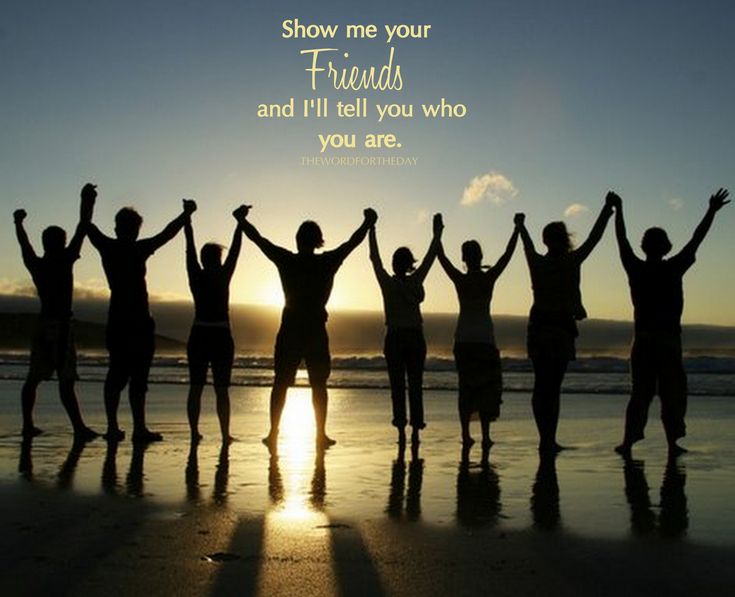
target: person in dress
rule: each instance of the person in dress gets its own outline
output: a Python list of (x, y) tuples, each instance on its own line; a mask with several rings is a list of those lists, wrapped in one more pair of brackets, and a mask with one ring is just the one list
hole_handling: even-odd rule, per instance
[(439, 245), (438, 260), (447, 275), (454, 284), (459, 304), (459, 314), (456, 325), (453, 350), (458, 377), (458, 407), (463, 446), (469, 448), (474, 442), (470, 432), (470, 419), (476, 411), (480, 417), (483, 451), (489, 450), (492, 443), (490, 432), (490, 423), (499, 417), (502, 400), (502, 378), (500, 356), (496, 345), (490, 307), (496, 281), (508, 265), (515, 249), (519, 235), (519, 229), (516, 225), (503, 254), (493, 267), (482, 266), (483, 254), (480, 244), (475, 240), (468, 240), (461, 245), (462, 260), (466, 266), (464, 272), (455, 267), (446, 255), (442, 244)]

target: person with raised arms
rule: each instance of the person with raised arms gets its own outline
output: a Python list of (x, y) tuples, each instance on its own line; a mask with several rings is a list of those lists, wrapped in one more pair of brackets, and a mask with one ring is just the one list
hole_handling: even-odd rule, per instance
[(609, 193), (604, 205), (586, 240), (577, 249), (573, 248), (569, 232), (563, 222), (552, 222), (544, 227), (542, 237), (547, 249), (545, 254), (538, 253), (526, 228), (524, 214), (517, 214), (516, 220), (529, 268), (533, 293), (533, 303), (529, 317), (527, 337), (527, 348), (534, 370), (534, 383), (532, 401), (533, 412), (540, 438), (539, 452), (552, 454), (564, 449), (555, 441), (559, 418), (561, 386), (569, 361), (576, 359), (575, 340), (578, 335), (577, 322), (586, 318), (587, 313), (582, 303), (580, 286), (581, 280), (581, 266), (601, 239), (612, 213), (611, 198)]
[(327, 382), (332, 367), (326, 325), (327, 317), (326, 304), (331, 293), (335, 275), (345, 259), (364, 239), (377, 217), (374, 209), (365, 209), (363, 222), (346, 242), (332, 250), (316, 253), (324, 244), (322, 232), (317, 222), (309, 220), (302, 222), (296, 234), (297, 253), (276, 245), (261, 235), (244, 214), (240, 222), (244, 234), (277, 266), (285, 298), (285, 303), (275, 345), (274, 358), (275, 375), (270, 401), (270, 431), (263, 441), (272, 453), (276, 453), (280, 422), (288, 387), (294, 384), (296, 372), (302, 360), (305, 362), (311, 387), (316, 426), (316, 440), (318, 448), (327, 448), (336, 442), (326, 434), (327, 409), (328, 405)]
[(661, 401), (661, 418), (667, 439), (669, 456), (675, 457), (687, 451), (676, 442), (686, 435), (685, 416), (687, 405), (687, 380), (682, 361), (681, 318), (684, 303), (683, 290), (683, 276), (695, 262), (697, 250), (709, 231), (717, 212), (729, 203), (727, 190), (721, 188), (709, 198), (709, 207), (688, 243), (675, 256), (663, 258), (673, 249), (665, 230), (656, 227), (645, 230), (640, 246), (645, 255), (645, 261), (636, 256), (627, 238), (621, 198), (612, 192), (612, 203), (615, 209), (615, 230), (621, 261), (627, 274), (634, 311), (634, 337), (631, 351), (630, 364), (632, 383), (631, 396), (626, 410), (623, 442), (614, 449), (625, 457), (630, 457), (632, 445), (643, 438), (650, 405), (657, 391)]
[(470, 421), (473, 413), (478, 412), (480, 417), (483, 453), (487, 454), (492, 444), (490, 433), (490, 423), (499, 417), (502, 400), (502, 374), (500, 356), (494, 337), (494, 328), (490, 312), (490, 306), (496, 281), (508, 265), (515, 249), (519, 235), (518, 218), (515, 227), (504, 252), (493, 267), (482, 266), (483, 253), (480, 244), (475, 240), (468, 240), (461, 245), (461, 255), (467, 271), (463, 272), (454, 266), (446, 255), (442, 244), (439, 245), (438, 260), (447, 275), (454, 284), (459, 304), (459, 314), (455, 331), (454, 354), (458, 378), (458, 406), (463, 447), (469, 448), (474, 442), (470, 432)]
[(22, 435), (27, 440), (43, 432), (34, 425), (33, 412), (37, 395), (37, 389), (42, 380), (49, 380), (53, 373), (57, 373), (60, 398), (74, 429), (75, 441), (89, 441), (99, 435), (84, 424), (75, 390), (77, 376), (72, 307), (73, 289), (73, 266), (80, 257), (81, 249), (93, 211), (96, 194), (95, 185), (88, 183), (81, 189), (80, 219), (72, 239), (66, 245), (66, 232), (58, 226), (49, 226), (42, 232), (43, 255), (39, 257), (35, 252), (24, 227), (24, 221), (28, 214), (23, 208), (13, 212), (16, 236), (21, 249), (22, 259), (32, 278), (40, 301), (41, 309), (31, 340), (30, 366), (21, 393), (23, 423)]
[(246, 216), (249, 206), (241, 205), (233, 213), (237, 223), (227, 256), (222, 263), (223, 246), (209, 241), (201, 247), (201, 265), (198, 259), (191, 222), (187, 221), (184, 227), (186, 242), (186, 262), (189, 285), (194, 301), (195, 315), (187, 345), (187, 353), (190, 376), (190, 388), (187, 403), (187, 411), (192, 443), (198, 442), (202, 437), (198, 429), (202, 394), (210, 364), (216, 399), (216, 405), (223, 446), (229, 444), (233, 439), (230, 435), (230, 406), (229, 389), (234, 357), (234, 344), (230, 328), (229, 309), (229, 286), (236, 267), (242, 244), (242, 232), (239, 221)]
[[(408, 422), (412, 428), (412, 443), (417, 446), (420, 439), (420, 430), (426, 427), (423, 400), (423, 375), (426, 356), (426, 342), (424, 336), (420, 304), (425, 298), (423, 283), (436, 257), (442, 234), (443, 224), (441, 214), (435, 214), (433, 221), (433, 239), (420, 265), (416, 267), (416, 260), (409, 248), (404, 246), (396, 249), (392, 257), (393, 276), (384, 269), (379, 250), (375, 225), (371, 226), (369, 233), (370, 257), (383, 299), (386, 329), (384, 352), (391, 389), (392, 413), (392, 425), (398, 429), (400, 446), (406, 443), (405, 428)], [(406, 416), (406, 382), (408, 382), (408, 394), (410, 421)]]
[(93, 224), (89, 225), (89, 240), (99, 252), (110, 291), (110, 298), (106, 334), (106, 343), (109, 356), (109, 367), (104, 386), (104, 396), (107, 421), (107, 431), (104, 437), (109, 441), (120, 441), (126, 434), (119, 428), (117, 415), (121, 392), (129, 382), (129, 398), (133, 421), (133, 442), (144, 443), (163, 440), (162, 434), (148, 430), (146, 424), (145, 405), (149, 373), (155, 350), (155, 324), (150, 314), (146, 278), (146, 263), (153, 253), (175, 237), (196, 210), (196, 203), (189, 199), (182, 199), (183, 211), (155, 236), (142, 239), (138, 238), (143, 219), (135, 209), (128, 207), (120, 208), (115, 217), (115, 238), (108, 237)]

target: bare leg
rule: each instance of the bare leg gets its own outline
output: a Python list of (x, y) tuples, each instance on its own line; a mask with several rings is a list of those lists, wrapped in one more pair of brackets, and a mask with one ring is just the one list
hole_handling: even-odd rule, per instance
[(73, 380), (59, 380), (59, 391), (61, 401), (73, 426), (76, 441), (89, 441), (100, 435), (88, 427), (84, 424), (74, 387), (75, 381)]
[(326, 385), (326, 381), (313, 383), (312, 388), (312, 401), (315, 413), (316, 429), (316, 439), (318, 447), (325, 448), (333, 445), (337, 442), (326, 435), (326, 425), (328, 397)]
[(34, 426), (33, 421), (33, 411), (37, 395), (36, 390), (41, 380), (32, 379), (28, 377), (23, 385), (21, 393), (21, 401), (23, 421), (22, 434), (25, 438), (33, 437), (42, 433), (42, 430)]
[(490, 433), (490, 417), (481, 413), (480, 416), (482, 435), (482, 445), (483, 449), (489, 449), (494, 443), (491, 438)]
[(108, 441), (117, 441), (121, 440), (125, 437), (125, 433), (119, 428), (117, 416), (121, 392), (124, 387), (124, 382), (122, 385), (116, 381), (116, 375), (111, 367), (108, 372), (105, 382), (104, 389), (104, 398), (107, 421), (107, 431), (104, 436)]
[(233, 439), (229, 432), (230, 424), (230, 400), (227, 386), (215, 386), (217, 412), (220, 426), (223, 447), (229, 445), (233, 440)]
[(159, 433), (151, 431), (147, 428), (146, 423), (145, 411), (146, 393), (145, 384), (139, 380), (132, 379), (130, 384), (129, 393), (129, 400), (131, 408), (133, 420), (133, 442), (136, 443), (144, 444), (163, 440), (163, 436)]
[(198, 428), (201, 406), (201, 398), (203, 390), (203, 385), (195, 384), (191, 384), (190, 387), (187, 402), (187, 413), (191, 436), (192, 445), (202, 439), (202, 436), (199, 432)]
[(262, 441), (269, 449), (272, 453), (276, 451), (281, 417), (285, 405), (286, 393), (288, 388), (288, 384), (277, 377), (271, 392), (270, 405), (270, 429), (268, 434)]

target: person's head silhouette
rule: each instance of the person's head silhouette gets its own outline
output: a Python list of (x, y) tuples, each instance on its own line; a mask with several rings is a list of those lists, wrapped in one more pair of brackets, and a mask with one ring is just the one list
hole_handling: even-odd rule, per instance
[(466, 266), (468, 271), (476, 271), (481, 269), (483, 254), (480, 244), (475, 240), (468, 240), (462, 244), (461, 249), (462, 259)]
[(202, 265), (205, 270), (212, 270), (221, 267), (222, 263), (221, 257), (223, 251), (223, 247), (216, 243), (207, 243), (201, 247), (200, 256)]
[(542, 234), (542, 239), (548, 250), (549, 254), (555, 255), (568, 253), (572, 248), (571, 236), (566, 227), (564, 222), (557, 221), (550, 223), (544, 227)]
[(49, 226), (42, 231), (42, 244), (46, 255), (52, 255), (60, 253), (66, 247), (66, 232), (58, 226)]
[(408, 247), (400, 247), (394, 251), (392, 258), (392, 267), (395, 274), (400, 276), (404, 276), (415, 270), (415, 264), (416, 260), (411, 251)]
[(130, 207), (126, 207), (119, 210), (115, 217), (115, 232), (118, 239), (128, 241), (133, 241), (137, 240), (143, 220), (139, 213), (134, 209)]
[(315, 221), (307, 220), (301, 224), (296, 234), (296, 239), (297, 249), (299, 253), (312, 253), (315, 249), (320, 248), (324, 245), (324, 242), (322, 232), (319, 226)]
[(649, 260), (660, 260), (673, 248), (667, 234), (663, 229), (657, 227), (653, 227), (645, 230), (641, 243), (641, 248)]

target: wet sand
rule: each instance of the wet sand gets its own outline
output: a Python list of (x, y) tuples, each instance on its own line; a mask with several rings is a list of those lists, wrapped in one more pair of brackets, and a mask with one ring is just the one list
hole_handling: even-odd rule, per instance
[(194, 505), (173, 515), (139, 500), (107, 496), (90, 497), (28, 487), (17, 487), (0, 495), (3, 516), (2, 579), (3, 595), (125, 595), (138, 594), (161, 595), (477, 595), (482, 594), (505, 595), (726, 595), (735, 588), (735, 549), (728, 547), (705, 547), (653, 537), (622, 542), (581, 538), (564, 532), (522, 531), (505, 532), (492, 528), (467, 529), (376, 520), (333, 519), (323, 514), (296, 520), (238, 514), (216, 504)]
[[(538, 460), (533, 424), (525, 419), (526, 396), (508, 397), (487, 465), (476, 446), (463, 462), (453, 416), (453, 397), (444, 392), (426, 397), (430, 423), (419, 451), (400, 453), (384, 420), (383, 396), (357, 392), (333, 393), (330, 427), (339, 444), (324, 453), (314, 450), (308, 408), (287, 413), (277, 459), (257, 441), (266, 421), (267, 389), (243, 389), (233, 394), (233, 431), (241, 438), (225, 453), (220, 452), (211, 397), (205, 398), (202, 427), (206, 439), (191, 451), (183, 410), (178, 416), (180, 389), (155, 387), (151, 396), (151, 423), (166, 434), (166, 441), (136, 451), (128, 441), (115, 447), (100, 440), (75, 448), (63, 418), (46, 394), (37, 416), (48, 432), (24, 447), (12, 425), (16, 413), (0, 411), (0, 523), (0, 589), (3, 595), (73, 594), (96, 595), (480, 595), (723, 595), (735, 590), (735, 529), (732, 425), (720, 404), (711, 415), (703, 402), (692, 412), (688, 455), (667, 465), (658, 423), (652, 416), (650, 436), (635, 456), (640, 460), (626, 463), (609, 450), (618, 431), (615, 406), (568, 401), (560, 435), (576, 447), (551, 460)], [(89, 422), (99, 426), (99, 412), (90, 404)], [(16, 388), (0, 383), (8, 400)], [(81, 385), (87, 397), (95, 391), (94, 384)], [(309, 399), (294, 393), (292, 402)]]

